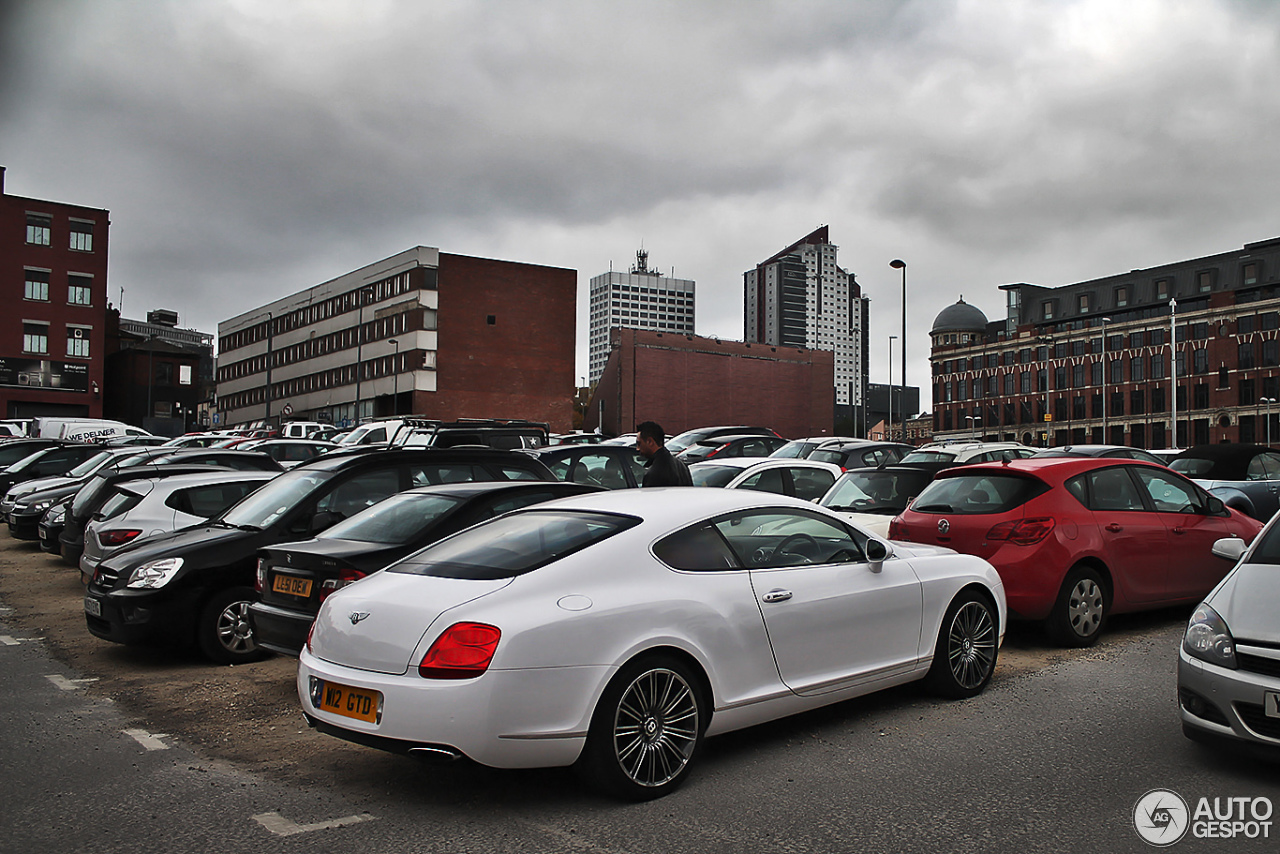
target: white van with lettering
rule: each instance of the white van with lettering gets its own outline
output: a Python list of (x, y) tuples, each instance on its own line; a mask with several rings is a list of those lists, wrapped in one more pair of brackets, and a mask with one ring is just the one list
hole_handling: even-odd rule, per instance
[(118, 421), (103, 419), (42, 417), (36, 419), (35, 435), (41, 438), (49, 438), (72, 442), (89, 442), (128, 436), (149, 436), (148, 432)]

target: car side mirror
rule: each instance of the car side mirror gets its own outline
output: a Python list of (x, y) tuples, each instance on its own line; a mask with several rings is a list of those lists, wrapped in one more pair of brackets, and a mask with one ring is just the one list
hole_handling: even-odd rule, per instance
[(865, 552), (873, 572), (880, 572), (883, 562), (894, 555), (894, 548), (889, 542), (872, 537), (868, 539), (865, 548)]
[(1212, 554), (1216, 556), (1232, 562), (1237, 562), (1247, 549), (1247, 545), (1244, 540), (1238, 537), (1221, 538), (1214, 542), (1211, 548)]
[(1207, 499), (1205, 505), (1205, 510), (1208, 515), (1222, 515), (1225, 511), (1225, 504), (1220, 498), (1210, 495)]

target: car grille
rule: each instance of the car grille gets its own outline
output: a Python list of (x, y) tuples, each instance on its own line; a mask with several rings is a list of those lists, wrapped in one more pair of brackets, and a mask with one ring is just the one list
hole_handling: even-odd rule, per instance
[(1267, 717), (1263, 706), (1259, 704), (1237, 702), (1235, 706), (1236, 711), (1243, 723), (1252, 731), (1267, 738), (1280, 739), (1280, 718), (1273, 718)]
[(1280, 660), (1240, 652), (1236, 651), (1237, 665), (1239, 669), (1267, 676), (1280, 677)]
[(94, 579), (94, 583), (99, 586), (107, 588), (114, 588), (119, 578), (119, 571), (99, 565), (96, 571)]

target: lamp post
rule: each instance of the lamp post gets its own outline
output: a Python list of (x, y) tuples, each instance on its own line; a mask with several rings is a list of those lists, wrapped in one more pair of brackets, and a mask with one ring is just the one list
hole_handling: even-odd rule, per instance
[(887, 441), (891, 440), (892, 436), (893, 412), (893, 394), (892, 359), (892, 343), (899, 337), (895, 335), (890, 335), (888, 341), (888, 369), (889, 373), (888, 404), (888, 417), (886, 422), (885, 439)]
[(1107, 359), (1107, 325), (1112, 319), (1108, 317), (1101, 318), (1102, 326), (1102, 362), (1103, 366), (1102, 389), (1102, 444), (1108, 444), (1108, 412), (1107, 389), (1109, 366)]
[[(905, 397), (907, 356), (906, 349), (907, 315), (907, 265), (905, 261), (899, 259), (895, 259), (890, 262), (890, 268), (901, 270), (902, 299), (901, 314), (901, 335), (902, 341), (901, 348), (902, 380), (904, 387), (904, 395)], [(901, 413), (904, 423), (904, 429), (903, 438), (906, 439), (905, 416), (905, 410)], [(889, 392), (892, 396), (892, 387)]]
[(971, 437), (971, 441), (976, 441), (975, 429), (976, 423), (980, 420), (980, 416), (964, 416), (969, 423)]
[(267, 312), (268, 317), (267, 324), (266, 382), (265, 393), (265, 404), (264, 427), (270, 430), (270, 414), (272, 398), (271, 372), (272, 360), (273, 312)]
[(155, 383), (154, 369), (153, 364), (155, 335), (147, 337), (146, 342), (148, 346), (148, 360), (147, 409), (142, 427), (143, 426), (145, 430), (145, 419), (151, 418), (153, 413), (152, 393)]
[(1274, 398), (1264, 397), (1260, 399), (1266, 406), (1266, 439), (1267, 447), (1270, 448), (1271, 444), (1271, 419), (1270, 415), (1271, 409), (1271, 405), (1278, 401)]
[(1176, 399), (1177, 381), (1176, 348), (1176, 298), (1171, 298), (1169, 303), (1170, 307), (1170, 375), (1171, 395), (1170, 399), (1171, 411), (1171, 429), (1168, 447), (1172, 449), (1177, 447), (1176, 425), (1177, 421), (1177, 403)]
[(357, 292), (358, 311), (357, 338), (357, 371), (355, 393), (355, 404), (354, 423), (357, 427), (360, 422), (361, 394), (361, 378), (363, 371), (362, 352), (363, 330), (363, 307), (370, 288), (362, 287)]
[(393, 415), (398, 415), (398, 339), (392, 338), (387, 341), (395, 347), (393, 358)]

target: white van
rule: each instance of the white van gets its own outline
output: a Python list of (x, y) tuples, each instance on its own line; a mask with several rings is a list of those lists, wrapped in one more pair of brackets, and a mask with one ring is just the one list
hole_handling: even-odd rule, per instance
[(318, 422), (308, 421), (292, 421), (284, 423), (279, 431), (282, 438), (299, 439), (309, 438), (313, 434), (329, 426)]
[(34, 436), (72, 442), (87, 442), (110, 438), (130, 436), (146, 436), (153, 435), (146, 431), (115, 420), (80, 418), (42, 417), (35, 419)]

